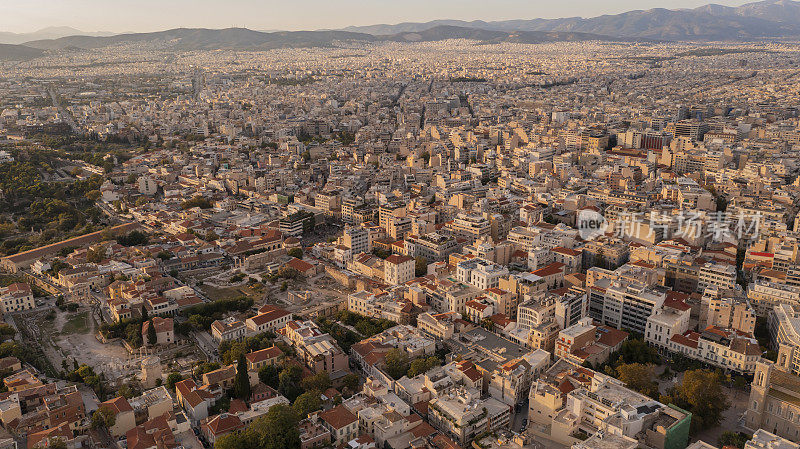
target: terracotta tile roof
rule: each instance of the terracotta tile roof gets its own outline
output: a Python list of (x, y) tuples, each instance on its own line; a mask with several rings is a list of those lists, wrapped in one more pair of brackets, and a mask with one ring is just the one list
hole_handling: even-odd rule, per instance
[(249, 353), (245, 355), (248, 362), (253, 364), (276, 358), (283, 354), (281, 350), (277, 346), (273, 345), (271, 347)]
[(358, 418), (342, 405), (336, 407), (326, 411), (321, 412), (319, 415), (319, 419), (321, 419), (330, 425), (333, 429), (341, 429), (359, 420)]
[(125, 397), (118, 397), (102, 403), (99, 407), (107, 407), (115, 413), (115, 415), (123, 412), (130, 411), (134, 410)]
[(559, 262), (554, 262), (540, 269), (533, 271), (533, 274), (543, 277), (554, 275), (563, 272), (564, 264)]

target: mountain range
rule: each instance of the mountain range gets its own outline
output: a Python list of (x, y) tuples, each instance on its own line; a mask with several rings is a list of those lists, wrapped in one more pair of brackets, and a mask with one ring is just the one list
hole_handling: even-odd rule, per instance
[(695, 41), (769, 39), (800, 37), (800, 2), (789, 0), (767, 0), (735, 7), (711, 4), (693, 9), (667, 9), (661, 8), (631, 11), (614, 15), (606, 15), (590, 18), (572, 17), (568, 18), (492, 21), (479, 21), (440, 20), (422, 23), (409, 22), (392, 25), (387, 24), (344, 28), (344, 30), (379, 35), (421, 31), (442, 25), (501, 31), (543, 31), (576, 32), (618, 37), (678, 41)]
[(22, 44), (30, 41), (46, 39), (54, 39), (67, 36), (81, 35), (88, 36), (108, 36), (116, 34), (111, 32), (85, 32), (71, 27), (61, 26), (59, 27), (50, 27), (29, 33), (0, 32), (0, 44)]
[(128, 43), (145, 42), (160, 42), (175, 50), (209, 50), (222, 49), (245, 50), (266, 50), (280, 48), (322, 47), (331, 45), (336, 42), (404, 42), (437, 41), (449, 39), (468, 39), (485, 42), (504, 42), (537, 43), (557, 41), (620, 40), (611, 36), (603, 36), (587, 33), (574, 32), (528, 31), (514, 32), (442, 25), (438, 25), (418, 32), (377, 35), (339, 30), (260, 32), (244, 28), (210, 29), (195, 29), (181, 28), (158, 32), (126, 34), (104, 37), (74, 36), (26, 42), (24, 46), (44, 50), (58, 50), (70, 48), (88, 49)]
[(37, 57), (47, 51), (90, 49), (130, 43), (161, 43), (174, 50), (266, 50), (278, 48), (323, 47), (339, 42), (406, 42), (435, 41), (458, 38), (490, 43), (503, 42), (530, 43), (597, 40), (618, 41), (728, 41), (800, 39), (800, 2), (789, 0), (766, 0), (735, 7), (712, 4), (693, 9), (649, 9), (589, 18), (571, 18), (492, 21), (440, 20), (422, 23), (407, 23), (353, 27), (337, 30), (263, 32), (244, 28), (204, 29), (180, 28), (157, 32), (116, 34), (104, 33), (86, 33), (67, 27), (48, 28), (29, 34), (0, 33), (0, 43), (10, 44), (0, 47), (0, 60), (23, 60)]

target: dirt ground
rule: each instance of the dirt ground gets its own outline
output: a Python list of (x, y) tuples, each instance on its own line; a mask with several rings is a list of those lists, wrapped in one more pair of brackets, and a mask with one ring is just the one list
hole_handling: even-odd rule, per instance
[(75, 313), (63, 312), (53, 309), (49, 311), (33, 311), (29, 313), (18, 315), (16, 319), (19, 326), (24, 326), (29, 334), (33, 335), (54, 367), (58, 370), (62, 369), (62, 360), (66, 360), (71, 367), (73, 359), (77, 360), (79, 364), (84, 363), (90, 366), (98, 373), (102, 372), (110, 379), (122, 377), (130, 373), (130, 369), (125, 367), (125, 363), (128, 359), (129, 355), (122, 345), (116, 342), (105, 344), (97, 340), (95, 336), (96, 323), (90, 310), (84, 307)]

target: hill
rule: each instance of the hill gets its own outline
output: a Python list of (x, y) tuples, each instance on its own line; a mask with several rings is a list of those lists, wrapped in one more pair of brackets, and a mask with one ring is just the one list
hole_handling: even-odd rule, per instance
[(0, 61), (22, 61), (32, 59), (40, 56), (45, 52), (42, 50), (22, 45), (4, 44), (0, 44)]

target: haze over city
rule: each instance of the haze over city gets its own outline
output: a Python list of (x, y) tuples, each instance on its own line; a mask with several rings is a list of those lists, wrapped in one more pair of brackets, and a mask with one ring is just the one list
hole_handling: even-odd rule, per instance
[[(489, 2), (474, 0), (441, 0), (429, 1), (413, 0), (400, 2), (383, 0), (302, 0), (298, 2), (247, 0), (170, 0), (166, 1), (148, 0), (71, 0), (27, 0), (19, 2), (9, 1), (0, 2), (0, 31), (26, 33), (53, 26), (68, 26), (85, 31), (136, 32), (147, 32), (179, 27), (210, 28), (244, 27), (256, 30), (301, 30), (334, 29), (357, 25), (427, 21), (439, 19), (494, 20), (575, 17), (589, 17), (657, 7), (676, 8), (692, 8), (706, 4), (705, 0), (671, 0), (667, 3), (657, 0), (614, 0), (602, 2), (591, 0), (569, 0), (558, 2), (539, 0), (498, 0)], [(729, 6), (743, 5), (747, 0), (721, 0), (714, 3)]]

